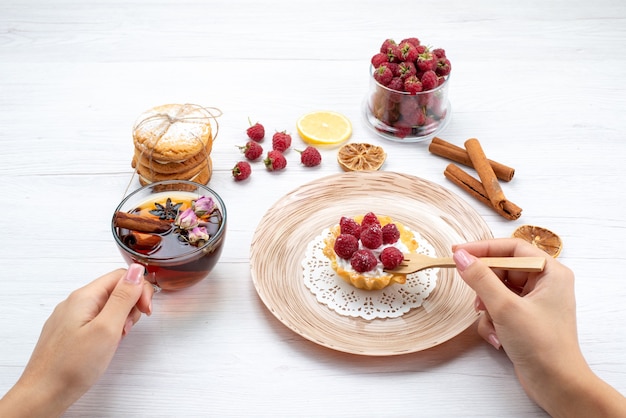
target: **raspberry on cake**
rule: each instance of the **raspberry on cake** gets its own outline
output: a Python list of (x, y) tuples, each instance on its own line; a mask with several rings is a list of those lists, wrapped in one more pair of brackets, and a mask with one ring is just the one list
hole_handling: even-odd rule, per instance
[(359, 215), (352, 218), (343, 215), (337, 224), (331, 227), (329, 235), (324, 239), (325, 246), (323, 250), (324, 255), (330, 260), (332, 269), (344, 280), (359, 289), (372, 290), (382, 289), (394, 283), (406, 283), (406, 275), (386, 272), (385, 268), (393, 269), (402, 259), (402, 254), (416, 252), (418, 244), (412, 232), (389, 216), (377, 215), (372, 212), (368, 212), (364, 215)]

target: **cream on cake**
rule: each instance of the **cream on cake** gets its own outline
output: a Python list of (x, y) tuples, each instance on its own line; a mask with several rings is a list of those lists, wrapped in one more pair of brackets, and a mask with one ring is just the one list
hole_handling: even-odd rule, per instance
[[(416, 252), (418, 245), (413, 233), (401, 224), (388, 216), (376, 215), (370, 212), (364, 215), (359, 215), (352, 218), (342, 217), (339, 224), (332, 226), (328, 236), (324, 240), (325, 246), (323, 250), (324, 255), (330, 260), (332, 268), (341, 278), (357, 288), (368, 290), (382, 289), (394, 283), (406, 283), (406, 275), (387, 272), (380, 258), (384, 251), (388, 254), (394, 252), (407, 253)], [(374, 224), (376, 219), (381, 231), (385, 230), (386, 240), (379, 245), (378, 230)], [(358, 255), (366, 258), (365, 266), (359, 261), (352, 260), (357, 256), (351, 251), (357, 248)], [(347, 237), (347, 235), (359, 236), (356, 247), (353, 238)], [(358, 225), (358, 232), (354, 232), (355, 225)], [(384, 250), (391, 247), (398, 250)], [(338, 244), (338, 240), (347, 242)], [(343, 255), (337, 255), (336, 249)], [(355, 261), (358, 268), (354, 269)], [(363, 233), (365, 229), (369, 230)]]

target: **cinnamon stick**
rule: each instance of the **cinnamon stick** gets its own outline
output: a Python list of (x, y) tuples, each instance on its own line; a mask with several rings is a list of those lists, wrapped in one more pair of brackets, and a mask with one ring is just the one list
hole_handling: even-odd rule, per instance
[(133, 231), (131, 231), (122, 238), (122, 242), (127, 246), (132, 249), (137, 250), (150, 250), (156, 248), (161, 242), (161, 237), (158, 235)]
[(156, 233), (162, 233), (167, 231), (171, 228), (172, 223), (168, 221), (125, 212), (118, 211), (114, 215), (113, 223), (117, 227), (139, 232)]
[(465, 147), (476, 171), (485, 189), (487, 196), (494, 207), (501, 207), (506, 198), (496, 176), (487, 160), (486, 156), (480, 144), (476, 138), (466, 140)]
[[(466, 149), (457, 146), (440, 138), (434, 137), (429, 146), (429, 151), (434, 154), (448, 159), (463, 165), (474, 168), (470, 158)], [(498, 162), (492, 160), (488, 160), (497, 178), (507, 182), (511, 181), (515, 173), (515, 169)]]
[(493, 209), (499, 214), (509, 220), (517, 220), (521, 215), (522, 209), (513, 203), (507, 200), (500, 206), (497, 207), (492, 205), (491, 201), (487, 195), (485, 188), (481, 182), (473, 177), (462, 169), (454, 164), (449, 164), (444, 171), (444, 176), (468, 193), (481, 202)]

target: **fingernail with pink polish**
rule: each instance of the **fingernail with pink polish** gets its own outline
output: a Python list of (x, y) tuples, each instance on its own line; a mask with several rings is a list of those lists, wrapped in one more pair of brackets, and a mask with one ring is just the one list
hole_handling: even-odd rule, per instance
[(126, 322), (123, 329), (123, 335), (127, 335), (131, 330), (134, 324), (132, 319), (130, 318), (129, 317), (126, 321)]
[(457, 266), (457, 270), (464, 271), (468, 267), (474, 262), (475, 258), (471, 255), (464, 249), (461, 249), (453, 253), (453, 259)]
[(125, 278), (126, 281), (132, 284), (137, 285), (142, 283), (143, 278), (145, 269), (142, 265), (136, 264), (131, 264), (128, 269)]
[(501, 344), (496, 334), (492, 333), (488, 335), (488, 341), (492, 346), (498, 350), (500, 349), (501, 345)]

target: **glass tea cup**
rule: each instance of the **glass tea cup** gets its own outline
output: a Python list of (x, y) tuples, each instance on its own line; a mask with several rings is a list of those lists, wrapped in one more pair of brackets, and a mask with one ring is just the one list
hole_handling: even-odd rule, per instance
[(146, 267), (146, 279), (160, 290), (179, 290), (193, 285), (207, 277), (220, 258), (224, 243), (227, 221), (227, 213), (223, 200), (215, 191), (206, 186), (193, 182), (177, 180), (168, 180), (149, 184), (133, 192), (123, 199), (116, 209), (111, 223), (114, 239), (126, 263), (137, 263)]

